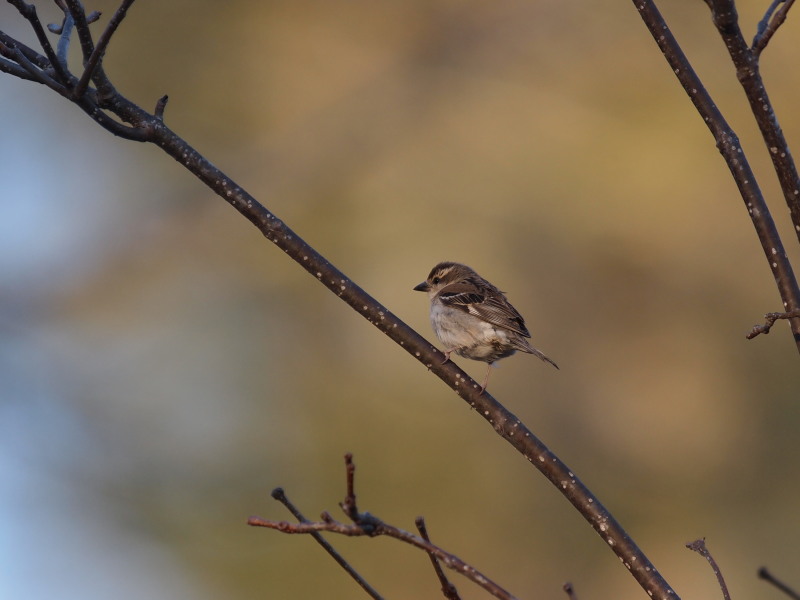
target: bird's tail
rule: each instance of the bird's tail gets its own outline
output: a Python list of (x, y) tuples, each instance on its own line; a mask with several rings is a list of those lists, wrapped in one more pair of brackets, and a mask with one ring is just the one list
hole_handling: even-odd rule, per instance
[(560, 370), (558, 366), (555, 362), (540, 351), (532, 347), (532, 353), (543, 361), (550, 364), (555, 368)]
[(541, 360), (550, 364), (555, 368), (560, 370), (557, 364), (551, 359), (543, 353), (529, 344), (527, 340), (523, 338), (523, 339), (515, 340), (519, 343), (514, 345), (518, 350), (535, 355)]

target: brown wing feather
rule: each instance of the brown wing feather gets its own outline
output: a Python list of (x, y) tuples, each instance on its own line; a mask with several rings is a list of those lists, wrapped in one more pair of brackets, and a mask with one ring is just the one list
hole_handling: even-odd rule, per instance
[(444, 287), (439, 294), (440, 298), (444, 304), (474, 315), (492, 324), (514, 332), (525, 337), (531, 336), (520, 313), (513, 307), (499, 290), (487, 282), (482, 286), (468, 279)]

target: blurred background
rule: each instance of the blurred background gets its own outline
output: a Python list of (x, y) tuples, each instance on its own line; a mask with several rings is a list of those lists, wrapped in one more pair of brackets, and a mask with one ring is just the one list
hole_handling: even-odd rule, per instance
[[(528, 320), (535, 344), (560, 364), (559, 372), (524, 354), (502, 362), (489, 388), (588, 483), (683, 597), (719, 597), (707, 563), (683, 545), (705, 535), (735, 597), (782, 597), (755, 578), (761, 564), (795, 584), (800, 539), (799, 357), (785, 324), (750, 342), (744, 336), (766, 311), (781, 310), (780, 299), (744, 206), (710, 136), (630, 3), (539, 1), (265, 2), (177, 0), (135, 3), (107, 52), (106, 69), (121, 92), (149, 110), (168, 92), (167, 123), (387, 307), (431, 339), (427, 298), (411, 291), (440, 259), (466, 262), (503, 289)], [(35, 599), (366, 598), (310, 538), (246, 527), (246, 517), (291, 518), (268, 494), (279, 485), (310, 519), (336, 507), (344, 494), (343, 453), (355, 453), (360, 507), (408, 530), (424, 514), (433, 539), (522, 598), (562, 597), (561, 584), (571, 580), (582, 598), (642, 597), (643, 592), (600, 539), (555, 490), (442, 383), (273, 247), (245, 220), (156, 147), (116, 139), (46, 88), (0, 75), (0, 180), (0, 597)], [(704, 2), (660, 2), (671, 26), (745, 146), (797, 267), (797, 243), (759, 135)], [(392, 540), (333, 539), (334, 544), (388, 598), (441, 598), (427, 557)], [(799, 140), (799, 15), (792, 14), (762, 56), (766, 82), (788, 140)], [(36, 43), (15, 9), (1, 4), (0, 29)], [(768, 2), (738, 2), (748, 37)], [(454, 575), (464, 599), (487, 596)], [(484, 364), (456, 359), (471, 375), (483, 377)], [(108, 20), (117, 2), (88, 2)], [(59, 20), (49, 2), (37, 2), (45, 22)]]

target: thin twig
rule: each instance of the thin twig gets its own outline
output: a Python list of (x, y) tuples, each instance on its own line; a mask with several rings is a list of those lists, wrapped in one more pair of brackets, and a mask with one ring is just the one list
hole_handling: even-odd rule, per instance
[(571, 582), (567, 582), (563, 584), (563, 589), (567, 595), (570, 600), (578, 600), (577, 595)]
[(496, 597), (505, 600), (516, 600), (514, 596), (470, 565), (455, 556), (411, 533), (390, 525), (375, 517), (370, 519), (370, 526), (366, 528), (359, 524), (347, 524), (332, 519), (328, 513), (324, 513), (327, 517), (319, 522), (291, 523), (284, 521), (274, 521), (255, 516), (250, 517), (247, 521), (248, 525), (273, 529), (288, 534), (309, 534), (313, 532), (330, 532), (352, 537), (374, 537), (383, 535), (397, 539), (419, 548), (430, 554), (434, 554), (444, 565), (460, 573)]
[(731, 600), (727, 586), (718, 565), (708, 550), (705, 542), (705, 538), (702, 538), (686, 544), (687, 548), (696, 552), (707, 559), (718, 581), (724, 600)]
[[(316, 531), (309, 533), (322, 547), (370, 596), (376, 600), (383, 600), (382, 596), (356, 571), (320, 533)], [(301, 522), (305, 523), (309, 522), (297, 508), (288, 499), (283, 489), (279, 487), (272, 491), (272, 497), (280, 502)]]
[(757, 26), (756, 36), (754, 37), (753, 46), (756, 46), (756, 40), (765, 33), (771, 18), (775, 11), (777, 10), (778, 6), (785, 2), (785, 0), (773, 0), (767, 9), (763, 18), (759, 22)]
[(327, 512), (322, 513), (320, 522), (301, 521), (297, 523), (291, 523), (284, 521), (274, 521), (255, 516), (250, 517), (247, 522), (252, 526), (264, 527), (290, 534), (311, 534), (315, 532), (325, 531), (353, 537), (367, 536), (372, 537), (383, 535), (397, 539), (421, 549), (440, 560), (445, 566), (458, 572), (501, 600), (517, 600), (514, 596), (470, 565), (434, 544), (418, 536), (388, 524), (367, 512), (361, 513), (355, 509), (354, 474), (356, 469), (350, 453), (345, 456), (347, 471), (347, 491), (345, 499), (340, 505), (354, 523), (348, 524), (337, 521)]
[(344, 501), (339, 504), (345, 514), (354, 522), (358, 521), (359, 515), (354, 488), (355, 465), (351, 453), (345, 454), (347, 489)]
[(153, 113), (155, 118), (161, 121), (163, 121), (164, 112), (168, 101), (168, 95), (163, 95), (157, 102)]
[(0, 41), (0, 54), (16, 63), (21, 67), (29, 74), (31, 79), (48, 87), (57, 91), (65, 89), (60, 83), (54, 80), (42, 70), (32, 63), (18, 47), (9, 47)]
[[(441, 585), (443, 596), (449, 600), (461, 600), (457, 590), (453, 583), (449, 581), (441, 567), (437, 558), (432, 554), (428, 554), (434, 570)], [(424, 517), (420, 516), (416, 518), (415, 523), (421, 536), (425, 541), (430, 542), (430, 540), (425, 522)]]
[(57, 58), (60, 64), (62, 64), (66, 70), (67, 68), (68, 52), (71, 39), (71, 34), (74, 28), (74, 20), (70, 14), (66, 13), (61, 27), (59, 32), (60, 34), (57, 50)]
[[(787, 16), (788, 12), (795, 0), (774, 0), (767, 10), (763, 19), (759, 22), (756, 35), (754, 37), (751, 48), (755, 55), (759, 56), (777, 30), (784, 22)], [(780, 4), (783, 4), (777, 12), (776, 10)]]
[(89, 22), (80, 0), (64, 0), (68, 11), (73, 17), (81, 46), (81, 50), (83, 57), (83, 64), (86, 64), (93, 52), (94, 48), (94, 43), (91, 36), (91, 32), (88, 26)]
[(90, 81), (97, 71), (103, 56), (110, 41), (114, 33), (126, 15), (128, 8), (132, 5), (135, 0), (123, 0), (120, 6), (101, 35), (90, 56), (86, 63), (84, 71), (78, 83), (75, 87), (73, 92), (76, 98), (81, 98), (85, 93)]
[(50, 67), (50, 62), (46, 57), (19, 41), (0, 31), (0, 43), (9, 48), (13, 47), (19, 49), (26, 58), (40, 69), (45, 70)]
[[(4, 72), (19, 78), (31, 81), (37, 81), (28, 71), (17, 64), (15, 60), (0, 59), (0, 72)], [(1, 42), (0, 43), (0, 55), (6, 56), (10, 53), (10, 49)]]
[(800, 600), (800, 594), (770, 573), (766, 567), (761, 567), (758, 571), (758, 577), (770, 583), (794, 600)]
[(68, 79), (67, 73), (59, 62), (56, 54), (39, 19), (34, 5), (25, 3), (23, 0), (8, 0), (32, 26), (39, 42), (47, 57), (55, 73), (57, 80), (62, 83), (66, 83)]
[(800, 309), (794, 309), (796, 310), (785, 312), (778, 312), (766, 313), (765, 316), (766, 322), (762, 325), (755, 325), (751, 331), (751, 332), (746, 335), (746, 339), (752, 339), (761, 334), (768, 334), (776, 321), (782, 319), (790, 319), (800, 317)]

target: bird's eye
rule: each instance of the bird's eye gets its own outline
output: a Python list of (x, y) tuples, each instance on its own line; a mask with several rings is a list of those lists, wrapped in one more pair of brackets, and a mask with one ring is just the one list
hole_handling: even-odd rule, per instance
[(432, 280), (432, 281), (434, 284), (438, 284), (440, 281), (440, 277), (434, 277)]

